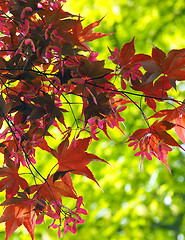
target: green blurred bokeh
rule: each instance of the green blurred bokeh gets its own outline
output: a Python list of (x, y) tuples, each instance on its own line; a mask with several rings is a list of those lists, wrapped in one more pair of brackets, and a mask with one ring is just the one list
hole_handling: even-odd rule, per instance
[[(98, 162), (94, 162), (89, 165), (100, 185), (103, 191), (93, 182), (83, 177), (76, 176), (73, 178), (75, 187), (79, 195), (84, 196), (84, 203), (89, 215), (85, 217), (86, 222), (82, 225), (78, 226), (78, 231), (76, 235), (68, 232), (65, 238), (67, 240), (136, 240), (141, 239), (152, 240), (156, 239), (179, 240), (184, 240), (185, 234), (185, 190), (184, 186), (185, 170), (184, 153), (174, 149), (169, 155), (168, 161), (172, 171), (172, 176), (166, 167), (155, 158), (151, 161), (145, 160), (142, 169), (142, 174), (139, 170), (140, 162), (140, 158), (134, 156), (133, 150), (124, 143), (128, 138), (136, 129), (146, 127), (141, 114), (134, 106), (129, 105), (123, 116), (125, 119), (125, 139), (118, 131), (110, 132), (112, 140), (107, 139), (104, 134), (100, 134), (100, 141), (92, 143), (88, 150), (109, 162), (113, 168), (103, 163)], [(131, 41), (134, 35), (135, 39), (136, 52), (150, 53), (152, 48), (151, 43), (162, 49), (166, 52), (173, 48), (183, 48), (185, 45), (184, 33), (185, 23), (185, 4), (183, 0), (172, 1), (148, 0), (121, 0), (117, 1), (109, 0), (106, 1), (94, 0), (83, 1), (69, 0), (64, 6), (64, 9), (75, 14), (79, 14), (85, 18), (84, 25), (85, 26), (105, 16), (100, 26), (95, 30), (100, 32), (109, 33), (111, 32), (115, 34), (89, 44), (93, 50), (99, 52), (99, 59), (105, 59), (109, 54), (107, 47), (108, 46), (113, 50), (117, 45), (120, 49), (125, 42)], [(36, 227), (35, 240), (49, 240), (57, 239), (57, 230), (47, 229), (48, 223)], [(38, 161), (41, 161), (40, 170), (44, 171), (42, 165), (44, 161), (44, 170), (48, 168), (50, 156), (42, 152), (37, 152)], [(30, 239), (25, 229), (21, 228), (16, 231), (10, 238), (11, 240), (24, 239)], [(174, 96), (183, 95), (183, 91), (178, 91)], [(4, 238), (3, 228), (1, 224), (2, 238)], [(181, 89), (184, 89), (182, 84)], [(138, 101), (141, 99), (134, 99)]]

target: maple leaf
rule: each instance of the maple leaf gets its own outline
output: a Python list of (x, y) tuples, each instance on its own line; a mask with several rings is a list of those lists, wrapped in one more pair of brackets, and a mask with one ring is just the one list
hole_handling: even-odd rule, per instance
[(58, 171), (68, 171), (71, 173), (76, 174), (83, 175), (89, 178), (94, 181), (99, 185), (92, 173), (87, 166), (90, 162), (94, 160), (99, 161), (106, 162), (105, 160), (101, 159), (95, 155), (87, 153), (86, 151), (88, 147), (91, 137), (87, 138), (81, 139), (79, 139), (72, 142), (70, 146), (69, 147), (69, 142), (68, 138), (67, 138), (59, 144), (57, 152), (56, 150), (52, 150), (52, 153), (54, 157), (58, 159), (59, 166)]
[(172, 87), (169, 82), (167, 77), (166, 76), (162, 76), (154, 82), (151, 82), (147, 84), (143, 84), (139, 79), (133, 80), (131, 80), (132, 86), (130, 87), (136, 91), (140, 91), (144, 93), (145, 97), (145, 101), (149, 107), (155, 111), (156, 111), (156, 101), (160, 101), (164, 98), (167, 99), (168, 97), (167, 91)]
[[(79, 75), (76, 79), (74, 77), (71, 81), (73, 85), (74, 90), (73, 91), (75, 94), (82, 95), (83, 92), (83, 99), (84, 103), (86, 100), (86, 96), (87, 98), (90, 92), (91, 95), (95, 95), (99, 92), (103, 92), (106, 91), (102, 89), (110, 89), (105, 92), (111, 91), (109, 90), (112, 89), (116, 89), (113, 85), (110, 81), (110, 80), (114, 75), (115, 74), (111, 74), (112, 70), (107, 68), (104, 68), (105, 61), (92, 61), (89, 57), (88, 59), (82, 58), (81, 58), (77, 67), (77, 71)], [(97, 86), (101, 85), (100, 86), (100, 87)]]
[(25, 227), (28, 231), (32, 239), (33, 240), (34, 239), (35, 219), (35, 215), (33, 206), (29, 198), (27, 198), (26, 194), (22, 193), (20, 198), (16, 197), (10, 198), (7, 200), (0, 204), (0, 206), (6, 206), (6, 207), (0, 219), (0, 223), (5, 222), (6, 230), (6, 236), (5, 240), (8, 240), (9, 238), (12, 234), (19, 226), (24, 225)]
[(124, 134), (119, 124), (125, 120), (124, 118), (120, 116), (120, 112), (124, 111), (127, 107), (125, 104), (130, 103), (130, 100), (121, 98), (118, 98), (111, 94), (103, 92), (97, 95), (96, 94), (96, 93), (91, 92), (87, 98), (87, 100), (83, 100), (84, 105), (83, 103), (82, 115), (84, 112), (85, 120), (84, 124), (89, 124), (91, 137), (96, 140), (98, 140), (97, 136), (95, 135), (99, 132), (97, 132), (97, 128), (101, 129), (106, 135), (109, 139), (111, 139), (108, 134), (107, 130), (107, 126), (113, 129), (115, 127), (116, 127)]
[(89, 104), (88, 105), (85, 109), (84, 113), (85, 117), (85, 122), (86, 124), (89, 118), (97, 116), (98, 117), (101, 119), (102, 119), (107, 116), (105, 115), (110, 115), (112, 110), (109, 97), (108, 97), (106, 93), (101, 93), (96, 96), (94, 96), (95, 98), (95, 101), (91, 95), (88, 96), (88, 100)]
[(162, 162), (166, 165), (169, 170), (170, 174), (171, 172), (170, 168), (167, 162), (167, 158), (168, 152), (173, 150), (168, 146), (175, 146), (180, 148), (184, 150), (171, 135), (166, 132), (166, 130), (169, 130), (175, 127), (175, 124), (171, 123), (169, 121), (162, 119), (164, 120), (160, 121), (156, 120), (149, 128), (144, 129), (140, 129), (134, 132), (127, 142), (132, 141), (134, 141), (128, 145), (129, 147), (134, 146), (134, 150), (136, 150), (139, 145), (139, 152), (136, 153), (135, 156), (140, 156), (141, 154), (141, 166), (145, 156), (149, 159), (147, 160), (152, 160), (152, 156), (156, 157)]
[(0, 168), (0, 177), (6, 177), (1, 180), (0, 181), (0, 191), (6, 190), (6, 198), (8, 198), (12, 197), (16, 195), (20, 187), (24, 190), (28, 187), (28, 185), (27, 181), (23, 178), (19, 176), (18, 171), (20, 164), (17, 164), (17, 165), (10, 159), (5, 159), (7, 167), (4, 167)]
[(35, 185), (31, 186), (26, 190), (31, 194), (35, 192), (36, 192), (36, 196), (45, 200), (48, 200), (50, 203), (58, 201), (61, 201), (61, 196), (73, 198), (77, 199), (77, 196), (72, 184), (72, 181), (70, 175), (64, 176), (66, 177), (61, 180), (52, 181), (54, 180), (56, 175), (52, 174), (43, 184)]
[(179, 139), (185, 144), (185, 114), (183, 111), (183, 114), (180, 114), (178, 119), (177, 117), (175, 121), (176, 122), (175, 131)]
[(89, 59), (82, 58), (79, 65), (78, 66), (77, 70), (80, 75), (82, 76), (86, 76), (96, 80), (96, 84), (97, 83), (97, 79), (101, 79), (106, 76), (114, 70), (105, 68), (104, 69), (105, 61), (92, 61)]
[[(75, 26), (73, 27), (72, 31), (74, 35), (74, 37), (75, 35), (83, 46), (84, 46), (85, 50), (90, 50), (90, 48), (85, 44), (84, 43), (93, 41), (93, 40), (101, 38), (105, 36), (112, 35), (112, 33), (107, 34), (101, 33), (93, 32), (95, 27), (99, 26), (104, 17), (98, 21), (96, 21), (87, 26), (88, 27), (83, 28), (81, 21)], [(80, 20), (80, 17), (79, 18)]]
[(147, 71), (144, 76), (142, 81), (148, 84), (148, 83), (152, 82), (162, 74), (166, 76), (167, 76), (169, 82), (170, 82), (171, 86), (175, 88), (176, 90), (176, 85), (175, 81), (178, 80), (178, 81), (185, 80), (185, 69), (184, 71), (185, 65), (185, 49), (175, 50), (173, 50), (169, 51), (167, 55), (160, 49), (155, 46), (153, 46), (151, 59), (146, 61), (142, 61), (141, 64), (146, 71)]
[(163, 118), (163, 121), (168, 121), (175, 124), (174, 127), (176, 133), (179, 139), (185, 144), (185, 116), (184, 101), (180, 106), (174, 109), (168, 109), (162, 110), (156, 113), (149, 118)]
[(12, 96), (11, 94), (11, 99), (13, 99), (14, 100), (12, 104), (12, 107), (10, 113), (16, 112), (15, 116), (14, 117), (14, 122), (17, 124), (21, 123), (25, 123), (27, 118), (31, 113), (32, 112), (34, 107), (33, 104), (29, 104), (23, 101), (21, 101), (21, 99), (17, 96)]
[(124, 44), (119, 54), (117, 46), (114, 52), (109, 49), (111, 56), (108, 58), (111, 60), (117, 65), (119, 65), (120, 68), (121, 82), (122, 89), (125, 90), (126, 88), (126, 84), (124, 80), (129, 81), (130, 76), (132, 80), (134, 80), (138, 78), (141, 79), (143, 75), (141, 71), (139, 69), (141, 65), (140, 62), (145, 61), (150, 59), (150, 56), (143, 54), (135, 54), (135, 48), (134, 41), (135, 37), (133, 37), (133, 39), (131, 41)]
[(44, 96), (37, 96), (39, 97), (32, 98), (32, 101), (37, 104), (41, 105), (41, 107), (36, 107), (31, 113), (29, 117), (29, 120), (32, 121), (39, 118), (44, 116), (47, 112), (48, 116), (47, 118), (45, 118), (46, 125), (45, 123), (44, 136), (51, 125), (52, 125), (55, 119), (55, 117), (65, 126), (64, 118), (63, 116), (63, 112), (68, 112), (67, 110), (57, 107), (55, 104), (53, 97), (48, 94), (44, 92)]

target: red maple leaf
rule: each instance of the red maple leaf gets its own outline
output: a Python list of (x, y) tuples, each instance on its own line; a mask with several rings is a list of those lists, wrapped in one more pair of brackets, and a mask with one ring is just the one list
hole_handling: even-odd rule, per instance
[[(87, 26), (88, 27), (83, 28), (81, 21), (76, 25), (73, 27), (72, 31), (75, 37), (77, 37), (79, 41), (85, 48), (85, 50), (90, 50), (89, 46), (88, 46), (84, 43), (88, 42), (93, 41), (93, 40), (101, 38), (105, 36), (111, 35), (112, 33), (107, 34), (95, 32), (93, 32), (95, 27), (99, 26), (100, 22), (102, 21), (104, 17), (98, 21), (96, 21)], [(80, 18), (79, 16), (79, 20), (80, 20)]]
[(72, 142), (70, 146), (69, 145), (69, 141), (67, 137), (64, 141), (62, 141), (58, 147), (58, 151), (54, 150), (52, 150), (52, 155), (58, 159), (59, 167), (58, 171), (68, 171), (71, 173), (76, 174), (83, 175), (91, 179), (97, 183), (99, 185), (92, 173), (87, 166), (90, 162), (94, 160), (99, 161), (106, 162), (105, 160), (101, 159), (95, 155), (87, 153), (86, 151), (88, 147), (91, 137), (88, 138), (76, 140)]
[(147, 84), (143, 84), (139, 79), (133, 80), (131, 81), (132, 85), (131, 88), (135, 90), (136, 91), (140, 91), (144, 93), (145, 97), (145, 101), (149, 107), (155, 111), (156, 111), (156, 101), (161, 101), (164, 97), (166, 100), (168, 96), (167, 91), (172, 88), (167, 77), (166, 76), (162, 76), (154, 82), (151, 82)]
[(53, 173), (45, 182), (45, 183), (37, 185), (32, 185), (34, 186), (29, 187), (28, 192), (31, 194), (35, 192), (37, 197), (48, 201), (51, 202), (61, 201), (61, 196), (73, 198), (76, 198), (77, 200), (77, 196), (72, 184), (72, 181), (70, 175), (66, 174), (67, 176), (61, 180), (55, 181), (53, 181), (54, 177), (54, 175)]
[(183, 113), (179, 115), (179, 118), (176, 118), (175, 123), (176, 121), (175, 131), (179, 139), (185, 144), (185, 113), (183, 110)]
[(168, 146), (175, 146), (180, 148), (184, 150), (176, 141), (167, 131), (175, 127), (175, 124), (172, 123), (166, 120), (158, 121), (157, 119), (149, 128), (143, 129), (139, 129), (132, 134), (129, 138), (128, 142), (133, 140), (133, 142), (128, 145), (129, 147), (134, 146), (134, 150), (136, 150), (138, 146), (140, 151), (136, 153), (135, 156), (141, 156), (142, 162), (141, 160), (141, 165), (143, 161), (145, 156), (146, 156), (148, 160), (152, 160), (152, 156), (156, 157), (162, 162), (166, 165), (170, 172), (171, 174), (171, 171), (167, 161), (168, 152), (173, 150)]
[(185, 144), (185, 116), (184, 101), (180, 106), (174, 109), (168, 109), (162, 110), (156, 113), (149, 118), (163, 118), (164, 121), (168, 121), (175, 124), (174, 127), (176, 133), (179, 139)]
[(5, 177), (0, 182), (0, 191), (6, 190), (6, 198), (8, 198), (12, 197), (16, 195), (20, 187), (24, 190), (28, 187), (28, 185), (27, 181), (23, 178), (19, 176), (18, 171), (20, 164), (15, 165), (14, 161), (10, 160), (11, 159), (6, 159), (6, 163), (7, 167), (4, 167), (0, 168), (0, 177)]
[(149, 56), (144, 54), (135, 54), (135, 47), (134, 42), (135, 36), (131, 41), (124, 44), (119, 54), (117, 46), (114, 52), (109, 49), (111, 56), (108, 58), (111, 60), (117, 65), (119, 65), (120, 69), (121, 79), (121, 84), (124, 91), (126, 88), (126, 84), (124, 80), (129, 81), (130, 76), (132, 80), (134, 80), (138, 78), (141, 79), (143, 76), (142, 72), (139, 69), (141, 65), (140, 62), (148, 60), (152, 57)]
[(168, 80), (172, 86), (172, 87), (176, 88), (176, 84), (175, 81), (178, 80), (178, 81), (185, 80), (185, 69), (184, 71), (185, 65), (185, 49), (175, 50), (173, 50), (169, 51), (167, 55), (160, 49), (154, 46), (153, 46), (151, 59), (146, 61), (141, 62), (141, 64), (146, 71), (147, 71), (143, 78), (144, 83), (148, 83), (152, 82), (162, 74), (166, 76), (167, 76)]
[(25, 227), (28, 231), (32, 239), (33, 240), (34, 239), (35, 221), (35, 215), (34, 211), (33, 206), (31, 203), (30, 199), (27, 198), (26, 194), (22, 193), (20, 198), (16, 197), (10, 198), (5, 201), (0, 205), (3, 206), (7, 206), (4, 211), (0, 219), (0, 223), (5, 222), (6, 230), (6, 236), (5, 240), (8, 240), (9, 238), (13, 233), (19, 226), (24, 225)]

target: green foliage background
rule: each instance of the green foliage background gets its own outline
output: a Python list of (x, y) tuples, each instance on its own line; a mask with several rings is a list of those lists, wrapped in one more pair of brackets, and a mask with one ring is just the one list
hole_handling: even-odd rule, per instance
[[(103, 191), (94, 183), (84, 177), (74, 176), (75, 187), (79, 195), (83, 194), (85, 206), (88, 211), (86, 221), (82, 226), (78, 226), (78, 233), (75, 235), (67, 233), (65, 239), (68, 240), (123, 240), (154, 239), (183, 240), (185, 235), (185, 190), (184, 185), (185, 169), (184, 154), (174, 149), (170, 154), (168, 162), (172, 170), (171, 176), (167, 168), (155, 159), (151, 162), (145, 159), (142, 169), (142, 174), (139, 170), (140, 158), (134, 156), (132, 149), (127, 146), (124, 142), (136, 129), (146, 127), (145, 123), (139, 111), (133, 106), (128, 106), (128, 109), (124, 112), (125, 124), (124, 131), (126, 135), (124, 139), (118, 131), (109, 132), (113, 139), (112, 142), (101, 133), (99, 142), (94, 142), (88, 150), (109, 162), (113, 168), (103, 163), (97, 162), (91, 163), (90, 167), (101, 186)], [(151, 43), (167, 52), (173, 48), (183, 48), (185, 45), (184, 32), (185, 20), (184, 16), (185, 10), (184, 0), (171, 1), (149, 0), (116, 0), (96, 1), (92, 0), (84, 1), (69, 0), (63, 7), (68, 11), (85, 17), (84, 26), (105, 16), (100, 27), (95, 30), (106, 33), (114, 32), (114, 35), (98, 40), (91, 44), (92, 49), (99, 52), (99, 59), (105, 59), (109, 54), (107, 47), (108, 45), (112, 50), (117, 46), (121, 49), (122, 45), (126, 42), (131, 40), (135, 36), (136, 52), (150, 53), (152, 48)], [(47, 229), (47, 221), (45, 225), (37, 226), (35, 240), (49, 240), (57, 239), (57, 232), (51, 229)], [(44, 152), (38, 152), (37, 156), (44, 167), (40, 163), (40, 169), (42, 172), (50, 166), (49, 160), (49, 155)], [(22, 228), (9, 238), (13, 240), (29, 238), (25, 229)], [(183, 84), (175, 95), (183, 94)], [(4, 236), (2, 224), (1, 226), (2, 238)], [(134, 99), (138, 101), (141, 99)]]

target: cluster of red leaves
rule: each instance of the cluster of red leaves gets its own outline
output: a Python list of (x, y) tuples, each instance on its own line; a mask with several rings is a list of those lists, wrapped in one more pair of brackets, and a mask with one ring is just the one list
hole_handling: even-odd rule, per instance
[[(87, 44), (89, 42), (111, 34), (107, 34), (94, 32), (94, 28), (100, 24), (103, 18), (83, 28), (81, 16), (74, 15), (62, 9), (62, 0), (45, 1), (39, 0), (9, 0), (0, 2), (0, 105), (0, 151), (4, 156), (4, 162), (0, 170), (0, 191), (6, 191), (5, 200), (1, 205), (5, 208), (0, 220), (6, 224), (6, 240), (19, 226), (24, 225), (30, 234), (31, 238), (34, 239), (35, 224), (41, 224), (46, 216), (54, 219), (50, 227), (58, 230), (58, 236), (61, 237), (61, 227), (64, 222), (64, 235), (68, 230), (75, 234), (77, 230), (77, 224), (83, 224), (82, 214), (87, 214), (86, 210), (80, 207), (83, 202), (82, 196), (78, 196), (74, 188), (71, 175), (75, 174), (84, 176), (98, 183), (87, 165), (92, 161), (106, 162), (93, 154), (88, 153), (87, 149), (92, 139), (98, 140), (98, 132), (102, 130), (109, 139), (109, 129), (117, 128), (124, 134), (120, 124), (124, 121), (123, 112), (131, 102), (141, 111), (148, 126), (146, 129), (140, 129), (133, 133), (129, 140), (129, 146), (134, 146), (134, 150), (139, 149), (135, 156), (141, 155), (142, 163), (145, 156), (151, 161), (154, 155), (170, 169), (167, 160), (168, 152), (172, 150), (171, 146), (182, 148), (177, 142), (167, 131), (174, 129), (179, 139), (185, 143), (185, 120), (184, 103), (177, 107), (156, 112), (159, 103), (170, 100), (176, 101), (168, 97), (168, 91), (172, 88), (176, 88), (176, 81), (183, 81), (185, 77), (185, 49), (177, 50), (171, 50), (167, 55), (154, 45), (151, 56), (143, 54), (135, 54), (134, 38), (123, 46), (119, 53), (117, 46), (114, 52), (109, 49), (111, 54), (109, 58), (116, 66), (115, 70), (105, 67), (105, 61), (97, 60), (98, 53), (93, 52)], [(46, 179), (36, 168), (35, 152), (37, 148), (44, 150), (56, 159), (57, 163), (52, 165), (47, 174)], [(150, 125), (140, 106), (124, 91), (127, 87), (135, 94), (144, 97), (146, 104), (156, 113), (149, 119), (162, 118)], [(49, 137), (53, 138), (52, 129), (56, 129), (62, 136), (57, 150), (52, 148), (47, 141)], [(61, 202), (64, 197), (73, 198), (77, 205), (71, 210)], [(23, 168), (28, 169), (33, 178), (33, 182), (29, 182), (25, 175), (20, 174)], [(78, 105), (81, 112), (79, 116), (73, 101), (78, 97), (80, 103)], [(70, 112), (72, 117), (70, 124), (67, 120)], [(119, 78), (122, 91), (118, 90)]]
[[(135, 54), (134, 37), (131, 42), (125, 44), (119, 54), (117, 46), (114, 52), (109, 49), (111, 55), (109, 58), (116, 66), (115, 72), (121, 76), (121, 86), (124, 91), (128, 85), (135, 91), (139, 91), (143, 93), (137, 95), (143, 97), (144, 97), (147, 105), (150, 108), (156, 113), (148, 119), (145, 114), (137, 103), (133, 101), (133, 102), (140, 110), (149, 128), (136, 130), (129, 138), (129, 147), (134, 146), (134, 151), (139, 147), (139, 151), (134, 156), (141, 156), (141, 166), (145, 156), (148, 160), (152, 160), (153, 155), (166, 165), (171, 173), (171, 171), (167, 161), (168, 152), (172, 150), (171, 146), (179, 147), (184, 150), (171, 135), (166, 131), (174, 129), (178, 138), (185, 144), (185, 134), (184, 127), (185, 129), (184, 110), (184, 102), (179, 102), (168, 96), (168, 91), (173, 88), (176, 89), (176, 82), (185, 80), (185, 49), (175, 50), (171, 50), (167, 55), (160, 49), (154, 46), (153, 47), (151, 56), (143, 54)], [(169, 102), (169, 106), (171, 105), (171, 101), (181, 105), (178, 107), (172, 105), (174, 109), (167, 109), (156, 112), (157, 102)], [(149, 124), (148, 120), (154, 118), (163, 118), (161, 121), (157, 120), (151, 125)], [(122, 92), (126, 97), (128, 92), (123, 91)], [(126, 85), (125, 81), (129, 83)]]

